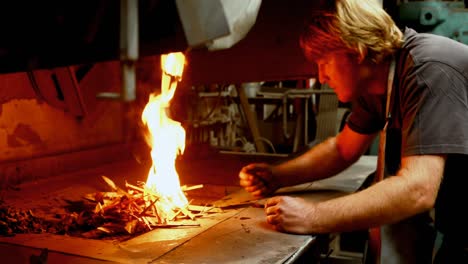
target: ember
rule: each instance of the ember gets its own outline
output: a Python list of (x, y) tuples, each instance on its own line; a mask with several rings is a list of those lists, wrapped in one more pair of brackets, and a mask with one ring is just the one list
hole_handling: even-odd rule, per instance
[(31, 210), (22, 210), (16, 209), (10, 206), (5, 206), (0, 199), (0, 235), (7, 236), (12, 236), (17, 233), (43, 233), (48, 229), (48, 225), (44, 224), (40, 218), (34, 216)]

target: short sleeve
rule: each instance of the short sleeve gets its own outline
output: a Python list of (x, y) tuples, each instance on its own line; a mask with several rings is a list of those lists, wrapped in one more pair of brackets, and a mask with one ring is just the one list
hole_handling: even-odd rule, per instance
[(451, 153), (468, 154), (468, 93), (467, 95), (468, 82), (464, 76), (455, 69), (443, 63), (437, 62), (429, 62), (421, 65), (415, 72), (415, 81), (405, 87), (401, 97), (403, 118), (402, 129), (402, 155), (429, 154), (446, 154)]

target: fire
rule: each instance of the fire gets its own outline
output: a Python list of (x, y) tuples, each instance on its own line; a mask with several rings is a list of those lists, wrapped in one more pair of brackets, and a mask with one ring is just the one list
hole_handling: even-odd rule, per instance
[(175, 167), (175, 161), (178, 155), (183, 153), (185, 148), (185, 131), (179, 122), (175, 121), (168, 117), (167, 110), (174, 95), (178, 82), (181, 78), (183, 71), (185, 60), (183, 53), (180, 52), (161, 55), (162, 79), (161, 92), (159, 95), (151, 94), (149, 100), (142, 113), (142, 121), (148, 127), (149, 133), (149, 144), (151, 148), (152, 167), (149, 172), (146, 183), (146, 188), (157, 195), (160, 198), (156, 201), (148, 201), (148, 203), (157, 202), (157, 208), (162, 211), (160, 217), (164, 220), (171, 220), (175, 210), (184, 208), (189, 204), (180, 186), (179, 177)]

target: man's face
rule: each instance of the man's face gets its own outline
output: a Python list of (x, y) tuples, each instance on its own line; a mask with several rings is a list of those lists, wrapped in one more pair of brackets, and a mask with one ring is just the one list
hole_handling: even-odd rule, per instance
[(359, 66), (355, 57), (348, 53), (342, 52), (331, 52), (317, 59), (319, 78), (320, 83), (327, 84), (334, 90), (338, 98), (342, 102), (351, 102), (359, 96), (362, 90), (359, 85), (361, 77)]

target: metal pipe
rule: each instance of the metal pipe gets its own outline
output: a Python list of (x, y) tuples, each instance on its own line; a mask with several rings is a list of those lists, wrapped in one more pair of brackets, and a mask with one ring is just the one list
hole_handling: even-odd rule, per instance
[(120, 13), (121, 22), (120, 23), (120, 53), (122, 81), (121, 94), (122, 101), (133, 101), (136, 97), (136, 73), (135, 64), (139, 56), (138, 44), (139, 46), (138, 21), (138, 0), (121, 0)]
[(128, 102), (132, 101), (136, 99), (136, 63), (139, 57), (139, 43), (138, 10), (138, 0), (120, 0), (120, 46), (121, 80), (121, 93), (101, 93), (96, 96), (99, 98), (117, 100)]

